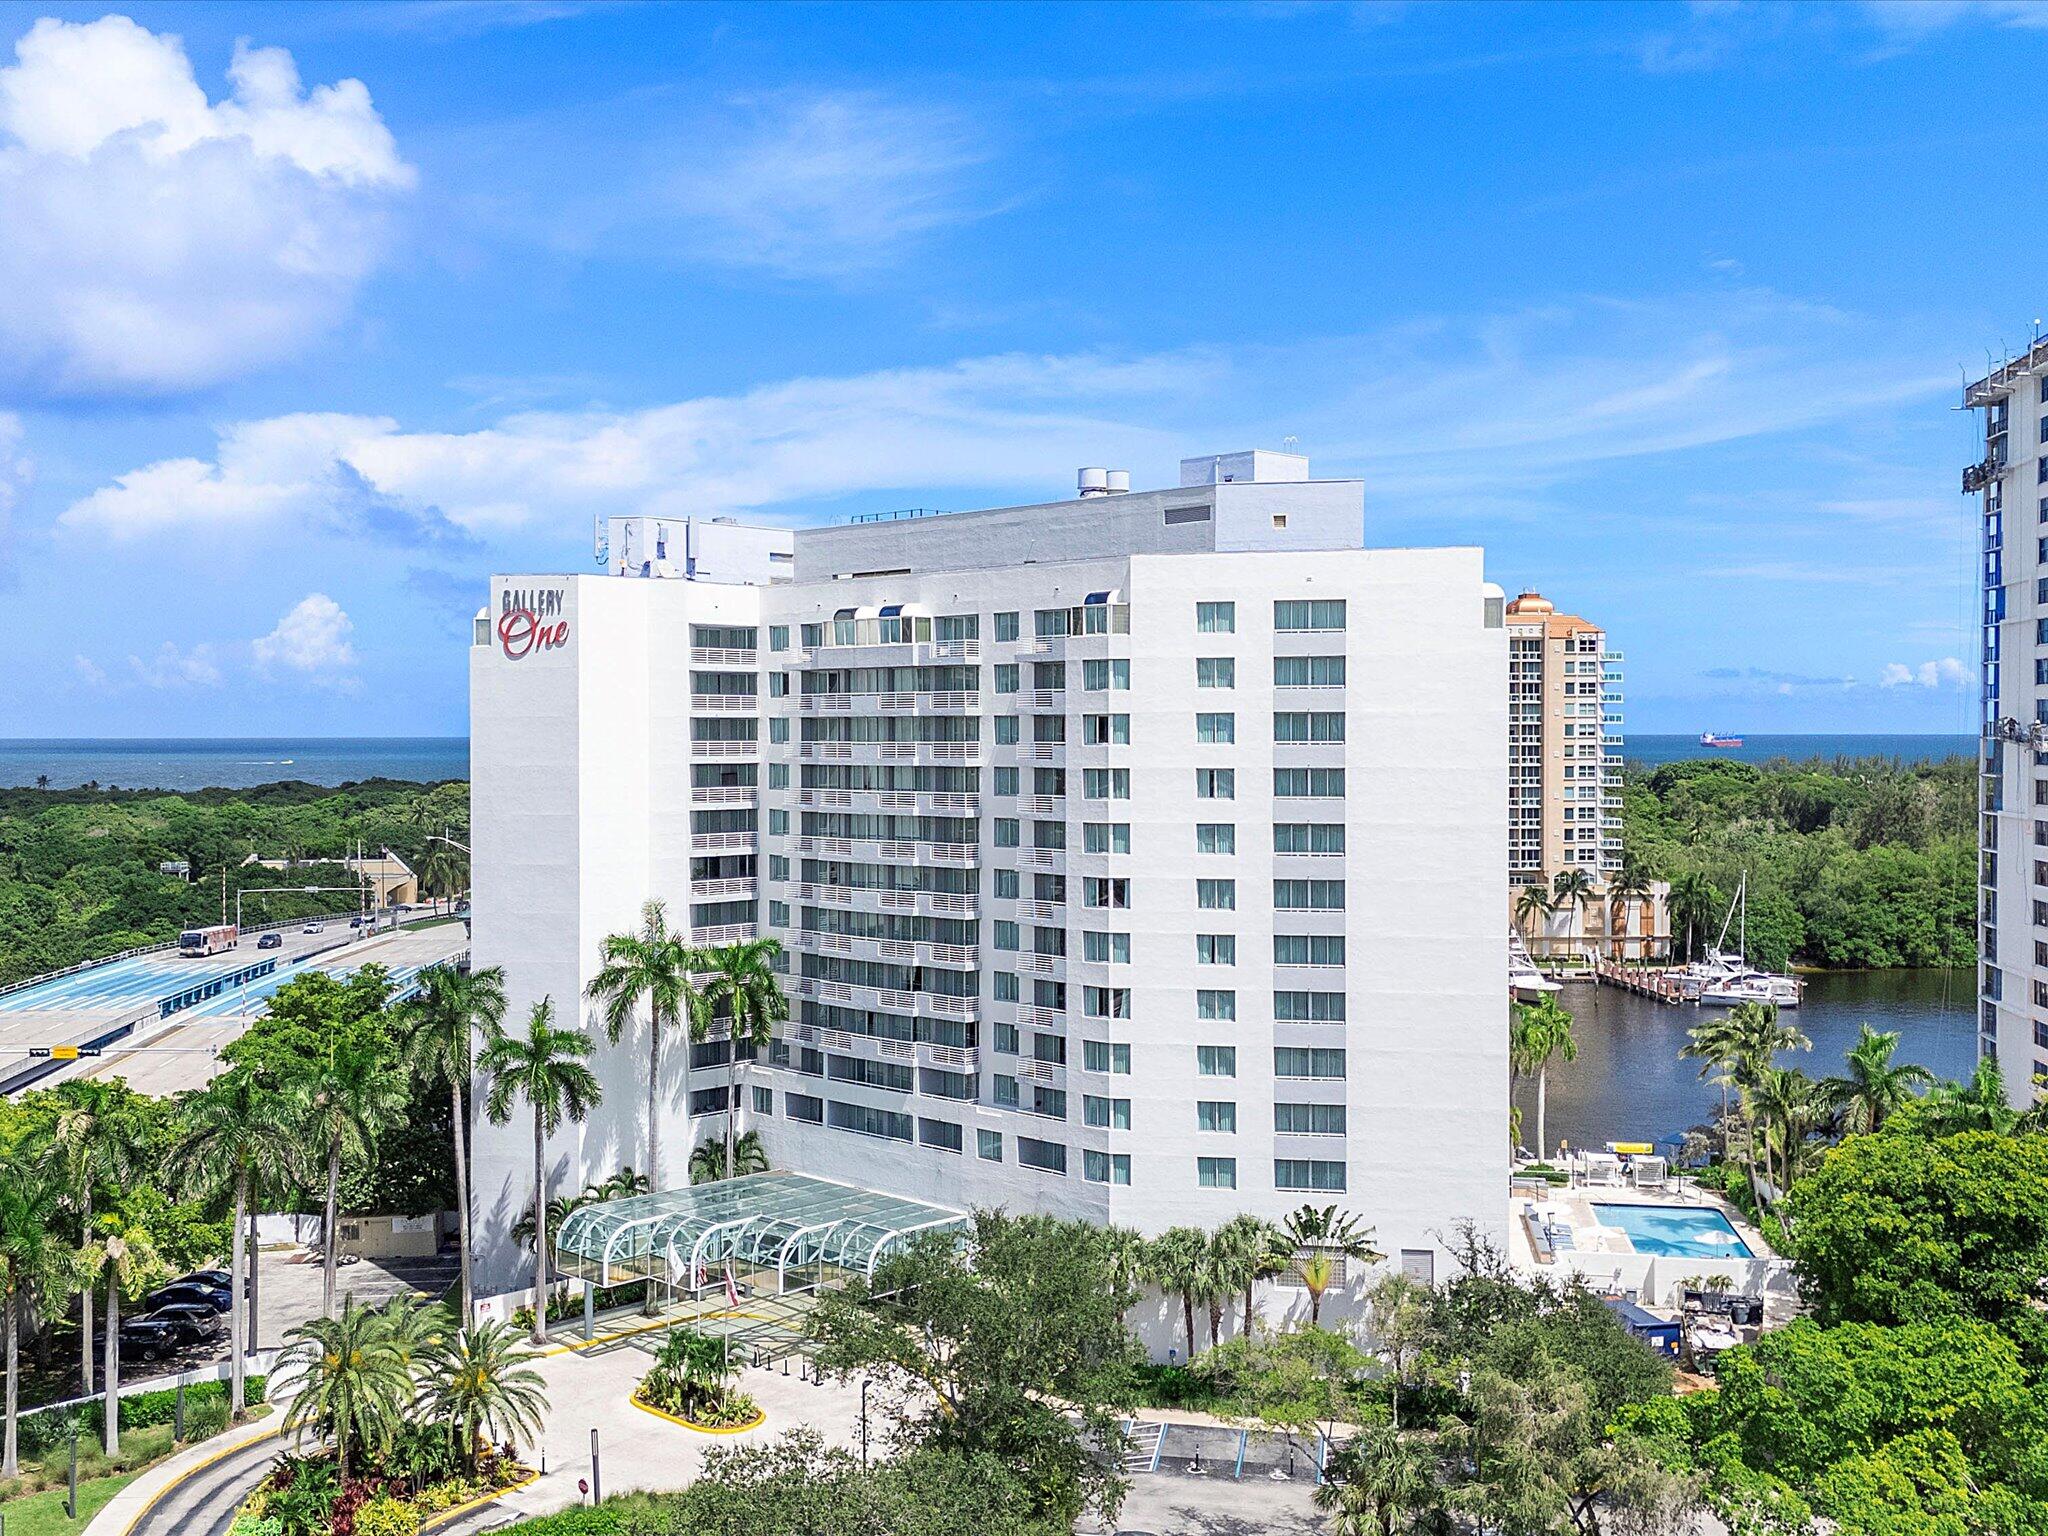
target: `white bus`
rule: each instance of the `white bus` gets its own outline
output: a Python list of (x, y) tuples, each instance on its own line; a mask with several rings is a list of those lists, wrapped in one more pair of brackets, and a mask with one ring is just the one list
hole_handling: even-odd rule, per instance
[(181, 956), (204, 957), (219, 951), (236, 947), (238, 943), (238, 928), (230, 923), (183, 931), (179, 936), (178, 947)]

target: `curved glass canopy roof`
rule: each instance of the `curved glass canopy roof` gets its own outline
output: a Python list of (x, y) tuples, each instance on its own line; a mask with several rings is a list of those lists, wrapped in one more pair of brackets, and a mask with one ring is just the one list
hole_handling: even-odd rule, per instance
[(653, 1276), (681, 1289), (698, 1290), (717, 1282), (730, 1264), (775, 1274), (777, 1292), (817, 1285), (832, 1277), (871, 1276), (880, 1259), (917, 1234), (968, 1230), (968, 1218), (962, 1212), (794, 1172), (772, 1171), (703, 1185), (622, 1198), (579, 1207), (565, 1220), (553, 1244), (560, 1271), (604, 1285)]

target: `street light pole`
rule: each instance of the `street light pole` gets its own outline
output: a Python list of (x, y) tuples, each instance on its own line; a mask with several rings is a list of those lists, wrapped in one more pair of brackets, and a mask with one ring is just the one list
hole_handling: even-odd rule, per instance
[(869, 1378), (863, 1377), (861, 1384), (860, 1415), (861, 1427), (861, 1463), (863, 1471), (867, 1471), (869, 1459), (869, 1431), (868, 1398), (870, 1383)]

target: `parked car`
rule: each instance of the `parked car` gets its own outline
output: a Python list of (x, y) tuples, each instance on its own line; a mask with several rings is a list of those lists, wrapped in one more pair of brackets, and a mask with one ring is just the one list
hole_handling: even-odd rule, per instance
[(151, 1312), (172, 1304), (185, 1303), (207, 1305), (216, 1313), (228, 1311), (233, 1304), (229, 1289), (198, 1283), (180, 1281), (161, 1288), (146, 1297), (146, 1303)]
[(151, 1362), (171, 1356), (179, 1348), (178, 1330), (172, 1323), (145, 1318), (123, 1320), (118, 1332), (118, 1349), (122, 1358)]
[(154, 1310), (140, 1321), (151, 1323), (163, 1323), (172, 1329), (180, 1346), (208, 1343), (220, 1336), (223, 1326), (219, 1314), (209, 1306), (197, 1303), (176, 1303)]
[(232, 1277), (229, 1271), (218, 1268), (195, 1271), (178, 1277), (172, 1284), (195, 1284), (225, 1291), (232, 1290)]
[(257, 948), (261, 950), (282, 948), (283, 940), (281, 933), (273, 931), (262, 934), (258, 939)]
[(317, 922), (305, 924), (301, 931), (305, 934), (319, 934), (324, 932), (324, 924)]

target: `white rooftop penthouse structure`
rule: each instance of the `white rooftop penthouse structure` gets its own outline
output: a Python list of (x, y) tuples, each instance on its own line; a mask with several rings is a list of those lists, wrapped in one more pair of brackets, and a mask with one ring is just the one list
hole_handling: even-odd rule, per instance
[[(472, 648), (474, 963), (504, 965), (515, 1017), (544, 995), (594, 1034), (604, 1105), (550, 1143), (552, 1188), (569, 1192), (646, 1162), (649, 1048), (643, 1025), (613, 1046), (584, 996), (605, 935), (630, 930), (651, 896), (700, 944), (768, 934), (782, 943), (792, 1019), (743, 1073), (735, 1112), (781, 1168), (953, 1212), (998, 1205), (1158, 1229), (1335, 1203), (1372, 1225), (1391, 1262), (1430, 1275), (1456, 1222), (1503, 1238), (1506, 1123), (1507, 654), (1502, 593), (1486, 582), (1478, 549), (1367, 549), (1361, 482), (1313, 479), (1299, 455), (1256, 452), (1186, 459), (1178, 487), (1132, 492), (1120, 471), (1082, 470), (1079, 497), (976, 512), (889, 515), (794, 532), (691, 519), (613, 519), (600, 575), (496, 576)], [(476, 1130), (480, 1290), (514, 1290), (529, 1273), (508, 1232), (531, 1199), (532, 1131), (515, 1123)], [(725, 1041), (664, 1045), (658, 1190), (684, 1185), (690, 1147), (723, 1131), (730, 1068)]]

